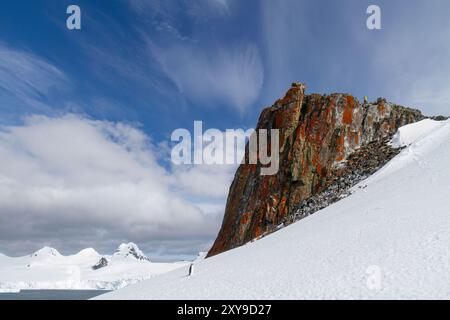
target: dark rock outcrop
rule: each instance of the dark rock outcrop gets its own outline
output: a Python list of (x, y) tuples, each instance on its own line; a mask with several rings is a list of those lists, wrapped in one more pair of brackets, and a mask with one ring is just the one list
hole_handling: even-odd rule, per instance
[(108, 260), (105, 258), (103, 257), (93, 266), (92, 267), (93, 270), (97, 270), (105, 267), (108, 266)]
[[(375, 103), (360, 104), (356, 98), (348, 94), (321, 95), (317, 94), (305, 95), (305, 85), (294, 83), (283, 99), (278, 100), (273, 106), (262, 111), (256, 129), (280, 129), (280, 167), (277, 175), (267, 176), (260, 175), (261, 165), (242, 164), (237, 171), (229, 192), (224, 218), (220, 232), (207, 256), (211, 256), (242, 245), (276, 229), (283, 224), (289, 224), (320, 209), (324, 204), (331, 203), (345, 195), (346, 186), (356, 183), (374, 171), (395, 155), (396, 151), (388, 147), (386, 142), (401, 126), (421, 120), (425, 118), (420, 111), (392, 104), (381, 98)], [(313, 201), (320, 205), (309, 204)], [(372, 161), (372, 166), (367, 165)]]

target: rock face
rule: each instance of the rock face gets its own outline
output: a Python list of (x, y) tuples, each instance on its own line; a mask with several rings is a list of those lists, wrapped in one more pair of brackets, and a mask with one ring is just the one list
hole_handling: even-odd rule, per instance
[[(256, 129), (280, 129), (280, 167), (277, 175), (267, 176), (260, 175), (261, 165), (242, 164), (237, 171), (229, 192), (224, 218), (220, 232), (207, 256), (212, 256), (227, 250), (237, 247), (276, 229), (281, 224), (287, 224), (316, 211), (304, 209), (311, 206), (308, 201), (318, 201), (317, 197), (332, 193), (331, 198), (340, 197), (339, 192), (332, 192), (328, 188), (340, 189), (340, 183), (347, 185), (358, 181), (394, 156), (396, 152), (386, 147), (386, 141), (402, 126), (425, 118), (420, 111), (395, 105), (380, 98), (376, 103), (360, 104), (356, 98), (348, 94), (321, 95), (317, 94), (305, 95), (305, 85), (294, 83), (286, 95), (272, 106), (262, 111)], [(374, 161), (371, 169), (365, 167), (368, 161)], [(320, 207), (328, 201), (322, 201)]]
[(93, 270), (97, 270), (105, 267), (108, 266), (108, 260), (105, 258), (103, 257), (97, 262), (98, 263), (93, 266), (92, 267)]

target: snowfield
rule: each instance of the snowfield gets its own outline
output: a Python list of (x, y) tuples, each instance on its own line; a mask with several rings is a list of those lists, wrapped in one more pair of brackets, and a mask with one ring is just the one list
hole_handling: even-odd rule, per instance
[[(122, 244), (112, 256), (102, 256), (93, 249), (85, 249), (72, 256), (63, 256), (54, 248), (44, 248), (28, 256), (15, 258), (10, 257), (0, 254), (0, 292), (16, 292), (26, 289), (86, 289), (115, 290), (172, 270), (185, 266), (187, 262), (171, 263), (152, 263), (143, 254), (135, 244)], [(102, 257), (108, 261), (108, 265), (97, 270), (91, 268), (98, 263)]]
[(424, 137), (433, 131), (446, 124), (446, 121), (436, 121), (429, 119), (425, 119), (425, 120), (407, 125), (400, 128), (391, 141), (391, 145), (397, 148), (407, 146), (420, 139)]
[(176, 270), (129, 287), (97, 297), (96, 299), (402, 299), (450, 299), (450, 121), (438, 122), (425, 121), (402, 128), (392, 143), (410, 145), (377, 173), (354, 188), (351, 196), (311, 216), (260, 240), (205, 260), (198, 260), (195, 264), (195, 273), (188, 278), (188, 265)]

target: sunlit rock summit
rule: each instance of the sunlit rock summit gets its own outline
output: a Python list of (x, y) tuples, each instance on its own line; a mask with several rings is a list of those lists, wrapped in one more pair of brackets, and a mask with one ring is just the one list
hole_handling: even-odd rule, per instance
[(388, 142), (401, 126), (425, 119), (420, 111), (391, 103), (382, 98), (372, 103), (360, 103), (357, 98), (349, 94), (338, 93), (327, 95), (313, 94), (305, 95), (306, 85), (295, 82), (283, 98), (279, 100), (272, 106), (263, 110), (258, 121), (257, 129), (279, 129), (280, 137), (279, 146), (280, 168), (277, 174), (270, 176), (260, 175), (261, 164), (242, 164), (237, 171), (229, 192), (223, 223), (218, 236), (207, 256), (212, 256), (244, 244), (313, 213), (342, 198), (350, 187), (373, 173), (401, 151), (390, 146)]

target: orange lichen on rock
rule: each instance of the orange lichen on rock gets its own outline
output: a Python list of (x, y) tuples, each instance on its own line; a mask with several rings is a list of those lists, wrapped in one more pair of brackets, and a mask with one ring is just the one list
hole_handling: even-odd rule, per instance
[(338, 161), (339, 162), (344, 160), (345, 158), (345, 135), (343, 134), (342, 133), (338, 140), (337, 147), (336, 145), (337, 151), (336, 149), (337, 153), (336, 161)]
[[(339, 169), (347, 164), (348, 157), (360, 148), (372, 142), (394, 134), (398, 127), (424, 118), (418, 110), (396, 107), (380, 99), (377, 104), (368, 104), (363, 108), (353, 96), (346, 94), (332, 94), (327, 96), (318, 94), (304, 95), (304, 86), (300, 84), (293, 84), (284, 97), (270, 107), (263, 110), (258, 121), (257, 129), (280, 129), (279, 171), (273, 176), (260, 176), (261, 164), (244, 164), (239, 167), (229, 192), (225, 213), (220, 232), (208, 255), (209, 256), (234, 248), (274, 230), (280, 222), (289, 222), (295, 213), (295, 209), (298, 204), (328, 187)], [(246, 160), (249, 156), (247, 149)]]
[(280, 210), (278, 210), (281, 216), (284, 216), (286, 208), (287, 197), (283, 196), (279, 204), (278, 209)]
[(285, 118), (283, 112), (277, 112), (275, 115), (274, 127), (275, 129), (279, 129), (283, 127), (284, 120)]
[(296, 95), (305, 93), (304, 92), (304, 88), (301, 86), (294, 86), (289, 89), (283, 98), (277, 100), (276, 104), (281, 105), (285, 105), (290, 103), (296, 101)]
[(316, 168), (317, 172), (320, 177), (323, 177), (322, 166), (319, 164), (317, 164)]
[(347, 105), (351, 107), (352, 108), (356, 107), (355, 106), (355, 100), (353, 96), (349, 95), (347, 95)]
[(343, 123), (346, 125), (350, 125), (352, 123), (353, 119), (353, 109), (349, 107), (347, 107), (344, 109), (343, 118)]
[(353, 121), (353, 114), (355, 103), (355, 101), (353, 97), (351, 96), (347, 96), (347, 103), (345, 107), (344, 108), (343, 119), (343, 123), (346, 125), (351, 125)]
[(253, 239), (257, 239), (260, 238), (263, 233), (262, 230), (262, 228), (259, 223), (258, 226), (257, 224), (254, 231), (254, 235)]
[(242, 225), (247, 225), (250, 220), (250, 218), (252, 214), (251, 212), (247, 212), (243, 214), (241, 218), (240, 223)]

